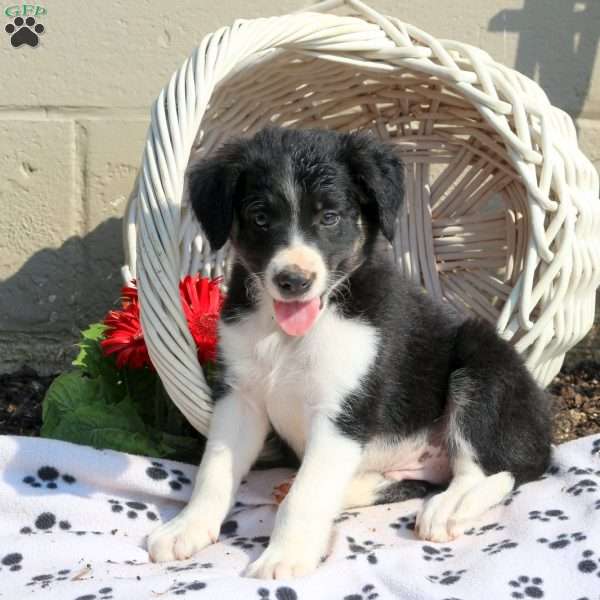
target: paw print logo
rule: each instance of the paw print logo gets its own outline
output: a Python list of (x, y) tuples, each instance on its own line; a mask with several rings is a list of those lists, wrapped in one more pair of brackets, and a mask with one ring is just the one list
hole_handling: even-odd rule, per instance
[(442, 562), (450, 558), (453, 558), (452, 548), (448, 547), (443, 547), (439, 548), (439, 549), (429, 545), (422, 546), (423, 556), (423, 560), (428, 561), (433, 561)]
[(509, 539), (505, 539), (498, 542), (492, 543), (483, 548), (482, 547), (482, 552), (491, 555), (497, 554), (505, 550), (511, 549), (517, 547), (518, 545), (517, 543), (512, 541)]
[(22, 566), (23, 556), (19, 553), (9, 553), (2, 558), (0, 562), (0, 573), (5, 567), (9, 569), (8, 570), (13, 572), (21, 570)]
[(590, 550), (585, 550), (582, 554), (582, 559), (577, 565), (579, 571), (585, 574), (595, 574), (600, 578), (600, 559), (596, 557), (594, 551)]
[[(26, 526), (21, 529), (19, 533), (25, 534), (46, 533), (50, 533), (57, 523), (57, 517), (52, 513), (48, 512), (44, 512), (37, 517), (34, 523), (33, 527)], [(66, 531), (71, 529), (71, 525), (69, 521), (65, 520), (58, 521), (59, 528)]]
[(77, 481), (72, 475), (66, 474), (61, 475), (57, 469), (51, 466), (41, 466), (36, 473), (37, 476), (29, 475), (23, 478), (22, 482), (33, 488), (40, 488), (45, 486), (48, 489), (57, 489), (61, 481), (70, 485), (71, 485)]
[(348, 547), (351, 553), (345, 558), (349, 560), (354, 560), (359, 556), (365, 556), (366, 560), (371, 564), (376, 564), (378, 561), (375, 551), (383, 546), (383, 544), (377, 544), (370, 540), (366, 540), (360, 544), (352, 537), (347, 536)]
[(86, 594), (82, 596), (78, 596), (75, 600), (113, 600), (112, 590), (113, 591), (111, 587), (104, 587), (98, 590), (97, 594)]
[(69, 569), (59, 570), (56, 574), (42, 574), (31, 577), (30, 581), (25, 585), (31, 587), (38, 587), (44, 589), (48, 587), (51, 583), (58, 581), (63, 581), (67, 579), (69, 574), (71, 571)]
[(343, 600), (374, 600), (380, 596), (375, 590), (375, 586), (371, 584), (366, 584), (368, 585), (363, 586), (360, 593), (353, 594), (345, 596)]
[(591, 479), (586, 478), (577, 482), (577, 483), (567, 489), (566, 493), (574, 496), (578, 496), (584, 492), (588, 492), (588, 493), (597, 491), (598, 487), (597, 482)]
[[(275, 589), (274, 594), (275, 600), (298, 600), (298, 596), (294, 589), (285, 586)], [(270, 589), (265, 588), (259, 588), (257, 591), (258, 597), (262, 600), (273, 600)]]
[(175, 595), (184, 595), (190, 592), (202, 590), (206, 588), (206, 582), (195, 580), (191, 582), (184, 582), (178, 581), (174, 583), (168, 591), (173, 593)]
[(500, 531), (505, 529), (505, 527), (495, 522), (476, 528), (471, 528), (465, 532), (465, 536), (466, 535), (480, 536), (490, 532), (496, 531)]
[(556, 550), (558, 549), (562, 549), (570, 545), (574, 542), (579, 542), (588, 538), (581, 532), (575, 532), (567, 535), (567, 533), (559, 534), (554, 540), (550, 540), (546, 538), (541, 538), (537, 539), (537, 542), (548, 546), (548, 548)]
[[(190, 485), (191, 481), (180, 469), (170, 469), (171, 478), (168, 483), (172, 490), (177, 491), (181, 490), (184, 485)], [(156, 481), (166, 480), (170, 477), (169, 472), (163, 464), (159, 462), (153, 461), (152, 466), (147, 468), (146, 471), (147, 476)]]
[(18, 16), (10, 23), (5, 26), (6, 33), (10, 35), (10, 41), (12, 46), (16, 48), (24, 44), (35, 48), (39, 42), (39, 35), (45, 31), (45, 27), (39, 23), (36, 24), (36, 20), (32, 17), (28, 17), (24, 20), (22, 17)]
[(126, 515), (131, 519), (136, 519), (140, 514), (144, 514), (151, 521), (155, 521), (159, 518), (156, 513), (148, 509), (149, 507), (144, 503), (136, 501), (128, 501), (124, 503), (115, 499), (109, 499), (108, 502), (111, 506), (111, 512), (120, 513), (128, 509)]
[(546, 511), (534, 510), (529, 512), (528, 516), (529, 520), (537, 520), (543, 522), (548, 522), (554, 520), (560, 520), (562, 521), (570, 519), (562, 510), (558, 509), (551, 509)]
[(435, 575), (427, 576), (427, 578), (430, 582), (439, 584), (444, 585), (450, 585), (454, 584), (459, 581), (462, 577), (467, 571), (463, 569), (464, 570), (454, 571), (449, 570), (445, 571), (439, 576)]
[(514, 580), (510, 580), (509, 584), (514, 590), (511, 594), (512, 597), (517, 599), (528, 598), (541, 598), (545, 596), (542, 588), (543, 582), (542, 578), (536, 577), (531, 578), (527, 576), (521, 576)]
[(398, 531), (398, 532), (403, 530), (414, 531), (416, 522), (416, 515), (409, 516), (404, 516), (400, 517), (394, 522), (389, 524), (389, 527)]
[(596, 455), (600, 456), (600, 437), (596, 439), (595, 439), (592, 444), (591, 454), (592, 456), (596, 456)]

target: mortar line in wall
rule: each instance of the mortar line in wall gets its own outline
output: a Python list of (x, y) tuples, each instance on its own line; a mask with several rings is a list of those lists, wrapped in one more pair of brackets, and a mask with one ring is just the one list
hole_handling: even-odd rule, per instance
[(124, 107), (60, 107), (38, 106), (10, 106), (0, 106), (0, 120), (16, 119), (20, 120), (71, 121), (75, 119), (84, 120), (97, 120), (110, 118), (117, 119), (130, 119), (147, 121), (150, 117), (150, 107), (136, 107), (132, 108)]

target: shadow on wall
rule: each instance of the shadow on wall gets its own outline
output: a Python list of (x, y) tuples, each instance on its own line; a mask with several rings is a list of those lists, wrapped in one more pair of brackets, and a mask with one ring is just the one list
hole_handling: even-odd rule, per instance
[(581, 115), (589, 90), (600, 38), (600, 0), (524, 0), (523, 8), (502, 10), (491, 19), (488, 29), (493, 32), (519, 32), (519, 39), (515, 69), (536, 80), (546, 92), (551, 102), (576, 118)]
[(109, 218), (84, 237), (74, 236), (68, 239), (58, 248), (45, 248), (32, 255), (15, 274), (0, 282), (0, 343), (7, 355), (8, 363), (14, 362), (16, 367), (25, 360), (35, 366), (46, 363), (60, 367), (67, 359), (64, 352), (77, 340), (80, 330), (92, 322), (100, 320), (118, 301), (121, 283), (120, 268), (123, 262), (121, 219)]

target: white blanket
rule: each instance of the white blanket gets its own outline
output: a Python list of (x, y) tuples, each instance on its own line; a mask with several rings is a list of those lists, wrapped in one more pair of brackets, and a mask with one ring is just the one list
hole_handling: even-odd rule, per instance
[(195, 467), (168, 461), (149, 459), (49, 440), (0, 436), (0, 597), (12, 600), (33, 597), (62, 600), (129, 600), (163, 598), (238, 600), (370, 600), (391, 598), (449, 600), (479, 600), (544, 598), (551, 600), (600, 599), (600, 435), (565, 444), (556, 450), (552, 472), (541, 480), (521, 487), (505, 504), (485, 515), (466, 536), (445, 545), (416, 540), (411, 529), (420, 500), (342, 512), (336, 522), (330, 557), (314, 574), (298, 580), (264, 581), (239, 577), (244, 568), (267, 544), (276, 508), (272, 489), (291, 474), (283, 469), (252, 473), (241, 487), (237, 504), (223, 527), (220, 540), (188, 561), (168, 564), (149, 564), (144, 538), (157, 524), (174, 516), (189, 498)]

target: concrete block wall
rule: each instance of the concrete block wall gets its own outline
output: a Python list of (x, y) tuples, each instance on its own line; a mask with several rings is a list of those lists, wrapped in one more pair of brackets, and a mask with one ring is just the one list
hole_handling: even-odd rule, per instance
[[(27, 363), (46, 372), (63, 368), (72, 355), (79, 330), (89, 322), (100, 319), (118, 296), (122, 258), (120, 219), (139, 164), (151, 103), (174, 71), (204, 35), (241, 17), (248, 18), (287, 13), (313, 4), (305, 0), (232, 0), (222, 3), (185, 0), (169, 3), (158, 0), (146, 0), (132, 3), (121, 0), (48, 0), (39, 3), (47, 11), (37, 19), (46, 27), (38, 47), (13, 47), (4, 29), (18, 5), (11, 0), (0, 6), (4, 20), (0, 32), (0, 373)], [(373, 8), (399, 16), (438, 37), (455, 39), (480, 46), (496, 58), (539, 80), (554, 103), (568, 111), (577, 121), (583, 147), (600, 169), (600, 1), (594, 0), (459, 0), (449, 3), (432, 0), (370, 0)], [(600, 341), (588, 338), (577, 357), (598, 353)]]

